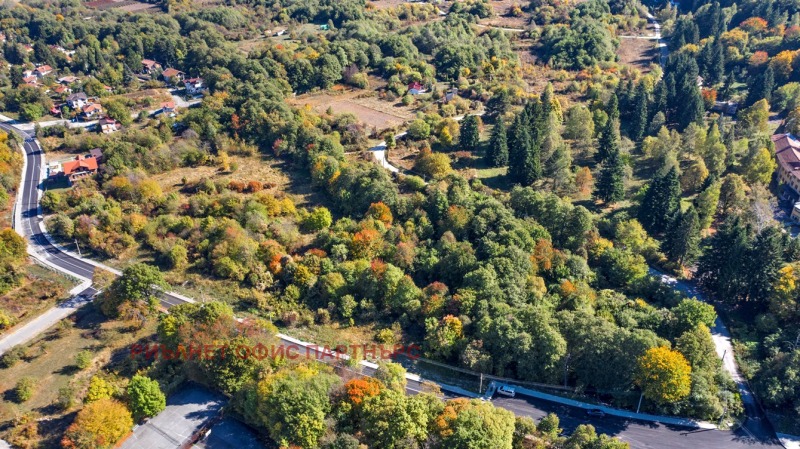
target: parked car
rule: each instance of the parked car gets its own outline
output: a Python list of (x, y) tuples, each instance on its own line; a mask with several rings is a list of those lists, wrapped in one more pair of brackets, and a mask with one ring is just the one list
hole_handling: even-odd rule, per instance
[(516, 393), (515, 388), (511, 386), (506, 385), (502, 385), (497, 389), (497, 393), (502, 395), (511, 397), (515, 397)]
[(601, 418), (605, 416), (605, 412), (604, 412), (600, 409), (590, 409), (585, 412), (589, 416)]

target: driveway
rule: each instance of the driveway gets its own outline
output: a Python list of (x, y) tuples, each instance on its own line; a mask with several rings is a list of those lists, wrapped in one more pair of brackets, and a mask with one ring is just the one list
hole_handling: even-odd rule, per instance
[(176, 449), (184, 447), (206, 425), (220, 414), (222, 407), (228, 402), (223, 396), (201, 387), (191, 384), (168, 398), (166, 409), (142, 425), (135, 428), (133, 432), (118, 448), (123, 449)]

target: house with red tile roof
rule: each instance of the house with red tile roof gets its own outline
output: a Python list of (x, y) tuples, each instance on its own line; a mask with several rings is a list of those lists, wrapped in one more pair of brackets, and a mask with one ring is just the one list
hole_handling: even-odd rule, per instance
[(66, 162), (62, 164), (62, 175), (66, 177), (72, 183), (80, 179), (91, 176), (97, 173), (98, 169), (98, 160), (94, 157), (78, 156), (75, 160)]
[(168, 82), (176, 78), (178, 81), (182, 81), (184, 73), (174, 68), (168, 68), (163, 71), (161, 75), (163, 80)]
[(183, 80), (187, 95), (195, 95), (200, 93), (206, 89), (203, 83), (203, 79), (199, 77), (194, 78), (190, 78)]
[(38, 77), (38, 78), (42, 78), (47, 75), (53, 72), (54, 71), (52, 67), (48, 65), (44, 65), (37, 67), (34, 71), (34, 75)]
[(141, 63), (142, 63), (141, 73), (145, 74), (149, 74), (156, 70), (161, 69), (161, 64), (153, 60), (147, 59), (143, 59)]
[[(777, 173), (779, 182), (785, 186), (788, 190), (784, 191), (784, 196), (790, 197), (796, 201), (800, 196), (800, 139), (792, 134), (787, 133), (785, 134), (775, 134), (771, 138), (775, 145), (776, 154), (775, 154), (778, 164)], [(791, 217), (796, 221), (800, 221), (800, 202), (796, 202), (791, 213)]]
[(102, 112), (102, 106), (98, 103), (91, 103), (85, 105), (81, 108), (81, 112), (86, 119), (92, 119), (98, 117)]
[(412, 95), (416, 95), (421, 94), (427, 92), (421, 82), (416, 81), (411, 83), (408, 86), (408, 93)]

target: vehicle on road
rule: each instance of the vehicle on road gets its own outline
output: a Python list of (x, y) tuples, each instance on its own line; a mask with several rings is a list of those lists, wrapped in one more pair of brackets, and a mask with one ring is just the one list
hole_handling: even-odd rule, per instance
[(588, 416), (600, 418), (605, 417), (605, 412), (600, 409), (590, 409), (585, 412)]
[(516, 394), (516, 391), (514, 387), (506, 385), (502, 385), (497, 389), (497, 393), (506, 396), (514, 398)]

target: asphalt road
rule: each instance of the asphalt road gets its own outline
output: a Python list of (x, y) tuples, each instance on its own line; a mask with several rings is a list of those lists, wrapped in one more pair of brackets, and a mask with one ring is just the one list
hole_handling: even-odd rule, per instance
[(16, 133), (25, 139), (23, 146), (26, 154), (27, 164), (24, 183), (21, 190), (22, 200), (20, 204), (22, 221), (22, 228), (31, 245), (35, 251), (47, 259), (49, 263), (57, 266), (77, 276), (91, 280), (94, 272), (94, 265), (68, 255), (50, 243), (41, 231), (39, 224), (42, 219), (39, 213), (39, 195), (42, 178), (43, 151), (39, 145), (28, 132), (16, 130), (9, 123), (0, 123), (0, 128), (10, 133)]
[[(660, 449), (693, 447), (725, 449), (743, 447), (780, 447), (771, 436), (753, 437), (744, 430), (735, 432), (685, 429), (610, 417), (588, 419), (583, 409), (569, 407), (533, 399), (503, 397), (495, 399), (494, 403), (519, 415), (540, 418), (551, 411), (561, 418), (562, 427), (569, 433), (580, 424), (592, 424), (601, 432), (610, 434), (630, 443), (632, 447)], [(10, 132), (17, 132), (25, 137), (24, 147), (27, 159), (25, 182), (22, 187), (22, 210), (23, 229), (35, 251), (52, 263), (68, 272), (86, 279), (91, 279), (95, 266), (81, 259), (71, 256), (51, 244), (42, 233), (39, 224), (41, 220), (38, 204), (43, 158), (42, 148), (25, 132), (19, 132), (6, 123), (0, 123), (0, 127)], [(187, 300), (168, 293), (162, 297), (162, 304), (168, 308)], [(422, 391), (423, 387), (419, 382), (408, 381), (408, 392), (413, 394)], [(82, 305), (83, 298), (74, 300), (73, 305)], [(368, 368), (364, 373), (368, 375), (372, 374)]]

